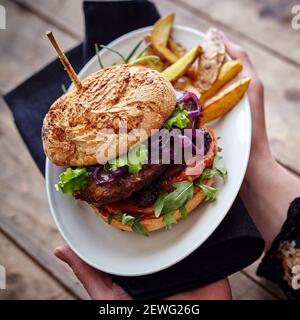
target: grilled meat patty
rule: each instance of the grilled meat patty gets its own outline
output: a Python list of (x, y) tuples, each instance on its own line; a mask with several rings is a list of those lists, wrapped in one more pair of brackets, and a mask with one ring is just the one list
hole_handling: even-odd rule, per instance
[(76, 193), (75, 197), (82, 200), (92, 203), (96, 206), (99, 207), (105, 204), (128, 198), (132, 195), (132, 193), (141, 189), (149, 185), (165, 172), (167, 165), (155, 164), (145, 164), (140, 172), (132, 174), (126, 174), (120, 177), (109, 183), (101, 185), (97, 185), (95, 181), (91, 178), (87, 187), (83, 190)]
[(182, 164), (168, 164), (170, 165), (166, 165), (166, 169), (162, 175), (157, 179), (149, 185), (134, 193), (132, 197), (137, 207), (141, 208), (145, 208), (150, 206), (154, 204), (154, 203), (157, 199), (160, 193), (161, 189), (160, 185), (161, 181), (161, 179), (169, 178), (177, 176), (184, 170), (186, 166)]
[[(74, 196), (79, 199), (92, 203), (97, 207), (101, 207), (102, 205), (133, 197), (134, 202), (136, 203), (137, 207), (144, 208), (153, 204), (158, 197), (160, 190), (160, 183), (161, 179), (170, 178), (180, 175), (185, 168), (185, 164), (145, 164), (140, 172), (133, 174), (128, 173), (115, 179), (114, 181), (102, 185), (96, 184), (96, 182), (91, 176), (89, 183), (85, 189), (77, 192)], [(204, 138), (205, 146), (205, 155), (212, 140), (208, 132), (205, 132)]]

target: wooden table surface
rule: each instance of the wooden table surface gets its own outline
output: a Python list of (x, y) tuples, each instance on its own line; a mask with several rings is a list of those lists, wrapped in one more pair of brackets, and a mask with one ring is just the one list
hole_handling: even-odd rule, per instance
[[(1, 97), (0, 100), (0, 191), (0, 264), (6, 268), (7, 276), (7, 290), (0, 290), (0, 299), (79, 299), (88, 299), (87, 295), (70, 270), (53, 256), (52, 252), (55, 246), (64, 243), (50, 215), (46, 198), (43, 178), (38, 171), (17, 131), (10, 112)], [(176, 11), (176, 23), (196, 28), (205, 31), (209, 26), (213, 25), (221, 29), (248, 51), (260, 76), (265, 84), (267, 127), (273, 153), (277, 161), (296, 174), (300, 175), (300, 133), (299, 129), (300, 102), (300, 31), (293, 31), (288, 20), (283, 21), (272, 17), (261, 17), (259, 13), (261, 1), (249, 0), (240, 1), (226, 0), (159, 0), (154, 0), (161, 14), (172, 11)], [(4, 94), (54, 58), (55, 54), (45, 37), (45, 32), (51, 28), (65, 51), (82, 41), (84, 26), (81, 0), (53, 0), (49, 1), (35, 0), (5, 0), (0, 3), (6, 7), (7, 17), (7, 30), (0, 30), (0, 93)], [(256, 276), (255, 272), (258, 262), (230, 277), (234, 299), (279, 299), (283, 297), (280, 291), (272, 285)]]

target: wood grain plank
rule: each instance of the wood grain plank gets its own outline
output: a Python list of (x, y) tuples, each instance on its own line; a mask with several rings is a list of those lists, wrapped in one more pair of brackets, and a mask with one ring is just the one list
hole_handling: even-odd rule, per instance
[[(0, 184), (4, 185), (8, 178), (19, 174), (19, 181), (18, 192), (13, 184), (9, 184), (9, 189), (2, 194), (2, 198), (5, 205), (1, 214), (5, 217), (0, 219), (1, 226), (15, 237), (17, 242), (32, 254), (40, 263), (46, 267), (59, 279), (65, 283), (67, 287), (72, 288), (74, 279), (68, 270), (64, 271), (54, 259), (51, 254), (52, 249), (62, 242), (49, 215), (44, 194), (43, 181), (33, 164), (10, 119), (11, 127), (10, 134), (5, 135), (1, 142), (5, 148), (0, 160), (5, 162), (12, 171), (0, 172)], [(48, 2), (23, 0), (25, 4), (32, 3), (31, 9), (27, 11), (14, 9), (18, 16), (23, 14), (31, 18), (37, 12), (40, 16), (35, 18), (43, 28), (45, 23), (39, 17), (44, 19), (47, 14), (46, 24), (53, 29), (53, 24), (59, 29), (65, 30), (61, 24), (62, 19), (66, 19), (68, 27), (75, 32), (76, 24), (82, 24), (82, 17), (78, 14), (81, 1), (73, 0), (70, 6), (71, 0), (63, 1), (68, 6), (69, 10), (57, 13), (58, 9), (56, 5), (59, 1), (53, 0)], [(293, 67), (277, 58), (271, 57), (269, 53), (244, 40), (237, 37), (238, 41), (246, 43), (258, 61), (259, 58), (268, 59), (272, 58), (272, 62), (278, 65), (277, 74), (290, 75)], [(187, 10), (179, 7), (175, 7), (177, 14), (177, 22), (203, 30), (206, 30), (210, 23)], [(17, 66), (16, 78), (9, 82), (15, 84), (30, 73), (31, 61), (24, 60), (29, 66)], [(162, 13), (174, 10), (174, 4), (169, 1), (155, 1)], [(9, 49), (16, 54), (16, 48), (9, 48), (4, 58), (0, 61), (7, 64), (11, 57)], [(77, 42), (65, 36), (65, 31), (61, 35), (63, 45), (67, 47), (67, 43)], [(35, 57), (36, 66), (42, 65), (41, 60), (45, 55), (34, 55), (31, 51), (31, 57)], [(29, 30), (33, 28), (31, 24), (17, 17), (15, 21), (18, 26), (19, 20), (24, 22)], [(41, 42), (41, 37), (38, 41), (27, 38), (27, 46)], [(240, 282), (242, 284), (246, 275), (238, 272), (234, 279), (242, 278)], [(46, 54), (50, 51), (47, 44), (38, 50)], [(273, 93), (272, 89), (276, 87), (273, 80), (269, 79), (270, 84), (269, 95)], [(264, 65), (261, 61), (259, 65), (264, 73), (272, 70), (270, 66), (264, 71)], [(21, 200), (16, 204), (9, 194), (12, 194)], [(283, 99), (277, 101), (278, 93), (271, 102), (275, 101), (278, 105)], [(236, 296), (242, 296), (241, 289), (236, 287), (237, 292)], [(74, 289), (77, 295), (83, 297), (84, 293)], [(279, 118), (276, 112), (272, 112), (270, 116)], [(12, 143), (19, 152), (12, 151)], [(5, 132), (6, 128), (0, 126), (0, 131)], [(280, 149), (282, 142), (279, 138), (278, 149)], [(296, 91), (288, 86), (290, 93)], [(290, 159), (286, 159), (286, 164), (291, 164)], [(28, 233), (35, 236), (28, 239)], [(46, 8), (38, 12), (36, 8)], [(259, 293), (257, 297), (262, 297), (264, 293)], [(281, 120), (279, 119), (275, 124), (281, 124)], [(253, 289), (252, 297), (255, 295), (255, 289)], [(39, 3), (39, 7), (33, 6)], [(236, 280), (236, 286), (240, 283)], [(10, 142), (8, 137), (13, 138)], [(11, 38), (7, 37), (6, 42)], [(23, 207), (26, 202), (26, 208)], [(261, 287), (257, 285), (260, 291)]]
[(260, 284), (255, 282), (241, 271), (230, 276), (229, 279), (232, 291), (234, 301), (235, 300), (277, 300), (276, 296), (275, 296), (271, 293), (263, 288)]
[(12, 117), (3, 100), (1, 98), (0, 103), (0, 162), (7, 170), (1, 170), (0, 177), (0, 228), (17, 242), (19, 246), (34, 258), (39, 264), (45, 268), (57, 279), (78, 297), (87, 299), (88, 296), (82, 286), (75, 278), (67, 266), (57, 260), (51, 253), (55, 247), (64, 243), (53, 221), (49, 211), (46, 197), (44, 180), (31, 158), (15, 127)]
[(0, 300), (11, 299), (69, 299), (74, 299), (75, 297), (67, 291), (47, 273), (42, 269), (23, 252), (10, 241), (4, 234), (0, 232), (0, 265), (5, 268), (6, 278), (6, 289), (0, 291)]
[[(184, 8), (191, 12), (195, 15), (211, 24), (218, 24), (225, 31), (236, 34), (250, 42), (268, 51), (270, 54), (274, 55), (300, 67), (300, 60), (299, 49), (300, 41), (298, 31), (291, 29), (291, 24), (292, 14), (283, 20), (277, 19), (270, 17), (262, 17), (259, 13), (260, 7), (257, 0), (247, 0), (243, 1), (229, 0), (216, 0), (218, 1), (204, 0), (199, 1), (191, 0), (173, 0), (171, 10), (177, 10), (179, 6)], [(73, 35), (77, 37), (81, 37), (83, 33), (84, 27), (82, 16), (82, 0), (54, 0), (46, 2), (42, 0), (13, 0), (46, 19), (51, 20), (53, 24)], [(291, 6), (297, 3), (297, 0), (289, 1), (289, 13)], [(164, 6), (164, 1), (155, 1), (160, 8)], [(51, 12), (56, 12), (54, 17)], [(72, 14), (65, 14), (71, 12)]]
[[(64, 33), (77, 40), (81, 40), (84, 30), (84, 24), (82, 8), (82, 0), (53, 0), (49, 1), (39, 0), (12, 0), (19, 5), (24, 9), (29, 11), (34, 14), (38, 16), (43, 20), (54, 26), (59, 29)], [(52, 14), (55, 12), (55, 15)]]
[(50, 29), (52, 30), (64, 50), (66, 50), (76, 45), (79, 41), (65, 34), (52, 25), (40, 19), (40, 18), (16, 5), (10, 1), (5, 0), (1, 2), (5, 6), (7, 14), (7, 30), (1, 30), (0, 37), (0, 68), (1, 72), (0, 79), (0, 89), (3, 93), (8, 91), (42, 67), (52, 59), (57, 56), (44, 33)]
[(278, 286), (271, 282), (265, 279), (258, 276), (257, 277), (256, 271), (261, 261), (261, 259), (260, 259), (255, 262), (243, 270), (244, 273), (257, 283), (258, 283), (264, 288), (270, 292), (276, 297), (279, 299), (285, 300), (287, 298), (286, 297), (283, 292)]
[(173, 2), (204, 18), (212, 24), (217, 24), (221, 26), (224, 31), (236, 34), (259, 47), (267, 51), (271, 54), (283, 59), (296, 66), (300, 67), (300, 50), (299, 52), (300, 43), (299, 32), (292, 29), (291, 24), (292, 17), (291, 10), (292, 6), (300, 2), (296, 0), (292, 1), (287, 1), (287, 10), (289, 14), (285, 19), (281, 19), (270, 16), (263, 17), (259, 14), (261, 7), (258, 0), (249, 0), (238, 1), (234, 0), (214, 0), (216, 1), (204, 0), (199, 1), (191, 0), (174, 0)]

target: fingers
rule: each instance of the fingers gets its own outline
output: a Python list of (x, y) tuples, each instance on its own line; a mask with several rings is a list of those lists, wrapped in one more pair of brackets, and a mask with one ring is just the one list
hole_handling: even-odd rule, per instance
[(93, 300), (94, 299), (107, 299), (109, 298), (107, 294), (112, 286), (112, 282), (109, 276), (106, 274), (93, 268), (80, 259), (68, 246), (63, 246), (55, 249), (54, 251), (54, 255), (61, 260), (69, 265), (78, 279), (79, 279)]
[(248, 55), (244, 49), (238, 45), (230, 41), (224, 33), (221, 33), (225, 44), (227, 53), (229, 54), (232, 59), (240, 59), (242, 63), (244, 68), (243, 70), (244, 75), (245, 75), (253, 79), (257, 77), (255, 70), (251, 61)]
[(253, 94), (256, 94), (263, 95), (263, 86), (261, 81), (258, 76), (254, 67), (248, 55), (244, 49), (238, 45), (229, 40), (226, 35), (222, 32), (221, 31), (226, 48), (227, 53), (229, 54), (232, 59), (237, 60), (235, 59), (240, 59), (243, 65), (243, 73), (242, 71), (243, 76), (248, 76), (251, 80), (251, 82), (249, 87), (249, 91), (250, 99), (254, 99)]

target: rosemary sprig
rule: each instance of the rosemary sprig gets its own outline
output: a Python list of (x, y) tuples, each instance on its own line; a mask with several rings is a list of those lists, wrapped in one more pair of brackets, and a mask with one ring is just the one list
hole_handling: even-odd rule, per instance
[(99, 50), (100, 52), (99, 47), (97, 43), (95, 43), (95, 49), (98, 60), (99, 65), (102, 70), (104, 67), (100, 57), (99, 52)]
[(126, 63), (126, 59), (125, 58), (120, 52), (109, 47), (104, 45), (100, 45), (101, 48), (104, 48), (118, 55), (123, 61), (123, 63)]
[(153, 61), (157, 61), (161, 59), (157, 56), (153, 55), (148, 55), (150, 56), (146, 56), (138, 58), (137, 58), (130, 63), (133, 64), (134, 64), (142, 62), (149, 60)]
[(142, 56), (151, 45), (149, 42), (140, 52), (137, 56), (136, 59), (137, 59), (141, 57), (142, 57)]
[(133, 56), (136, 52), (137, 50), (143, 42), (144, 41), (143, 39), (139, 41), (136, 45), (131, 51), (125, 59), (125, 63), (128, 63)]
[[(133, 57), (137, 50), (143, 42), (145, 40), (141, 39), (136, 45), (127, 56), (126, 58), (118, 51), (109, 47), (108, 46), (95, 44), (95, 49), (98, 59), (99, 64), (101, 68), (104, 68), (103, 64), (100, 57), (99, 50), (100, 52), (99, 47), (104, 48), (116, 54), (122, 59), (123, 63), (129, 63), (130, 60)], [(143, 55), (146, 51), (149, 48), (150, 44), (147, 44), (144, 49), (140, 52), (132, 62), (130, 62), (131, 64), (135, 64), (149, 60), (153, 61), (157, 61), (161, 59), (157, 56), (155, 55), (151, 55), (143, 56)]]

